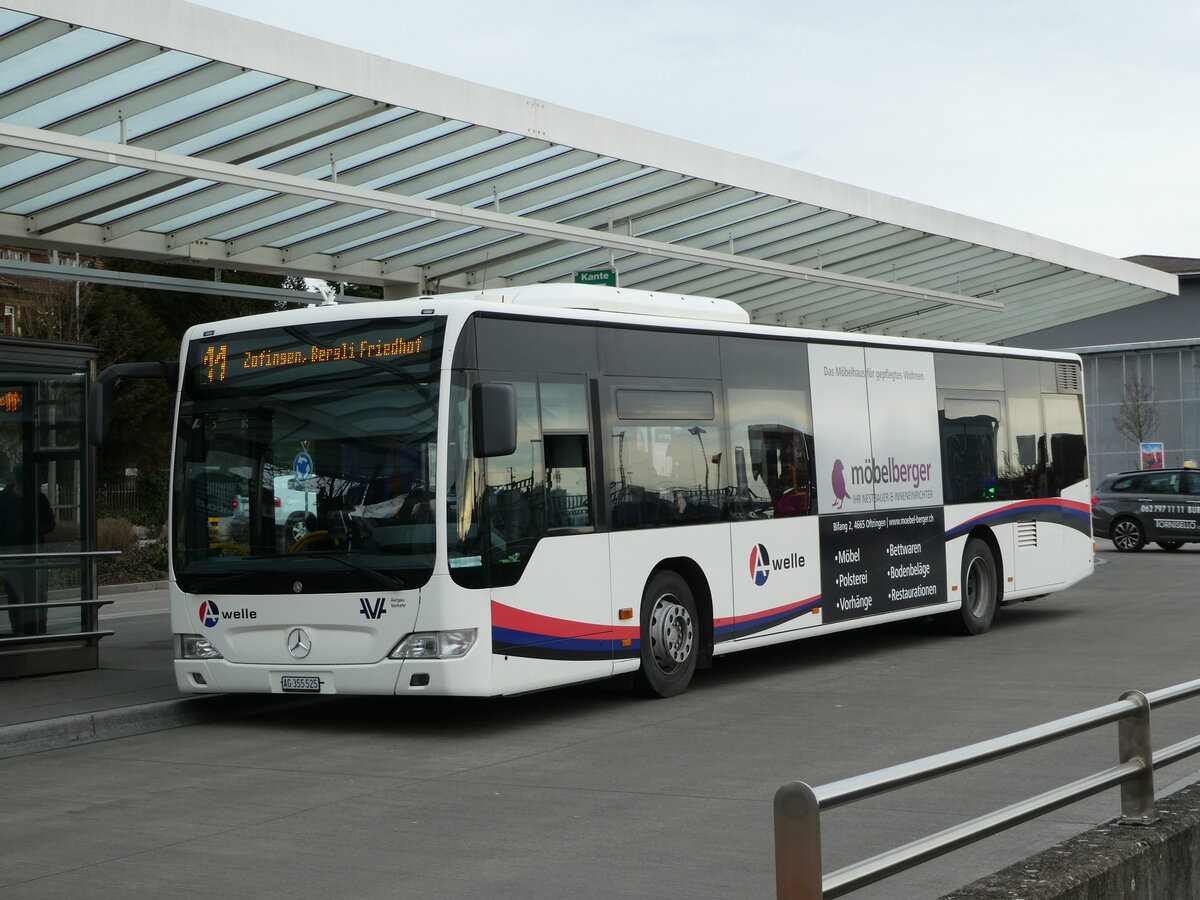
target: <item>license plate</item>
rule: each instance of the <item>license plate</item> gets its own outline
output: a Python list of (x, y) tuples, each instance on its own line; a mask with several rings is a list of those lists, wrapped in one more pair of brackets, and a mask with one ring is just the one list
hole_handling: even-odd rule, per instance
[(281, 690), (284, 692), (306, 692), (319, 693), (321, 690), (321, 680), (317, 676), (285, 675), (281, 677)]

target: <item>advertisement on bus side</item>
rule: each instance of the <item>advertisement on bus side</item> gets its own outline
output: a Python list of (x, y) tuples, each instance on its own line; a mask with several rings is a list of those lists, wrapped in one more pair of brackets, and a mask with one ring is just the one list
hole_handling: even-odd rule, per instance
[(879, 348), (812, 345), (809, 350), (818, 484), (822, 619), (827, 623), (944, 602), (946, 587), (942, 477), (933, 354)]

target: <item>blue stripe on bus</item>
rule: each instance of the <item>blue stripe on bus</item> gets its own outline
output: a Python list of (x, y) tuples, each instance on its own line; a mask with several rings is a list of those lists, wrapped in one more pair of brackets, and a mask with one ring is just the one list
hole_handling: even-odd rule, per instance
[(1066, 501), (1049, 499), (1043, 502), (1025, 502), (1008, 506), (979, 515), (947, 530), (945, 536), (948, 541), (969, 532), (975, 525), (984, 524), (991, 526), (1023, 520), (1031, 520), (1043, 521), (1068, 527), (1086, 534), (1091, 534), (1091, 519), (1090, 510), (1083, 504)]
[(817, 596), (795, 606), (782, 611), (753, 618), (742, 619), (714, 628), (714, 640), (719, 642), (744, 637), (771, 629), (808, 613), (821, 606), (821, 597)]
[(641, 641), (633, 640), (625, 647), (622, 640), (611, 638), (567, 638), (497, 627), (492, 628), (493, 654), (532, 658), (566, 660), (580, 660), (618, 658), (631, 658), (638, 655)]

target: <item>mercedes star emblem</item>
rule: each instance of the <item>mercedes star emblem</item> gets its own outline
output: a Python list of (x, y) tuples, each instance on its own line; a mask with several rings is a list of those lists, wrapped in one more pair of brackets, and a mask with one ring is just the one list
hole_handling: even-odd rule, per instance
[(286, 641), (286, 645), (289, 653), (293, 658), (302, 659), (308, 656), (311, 650), (311, 640), (310, 636), (306, 630), (302, 628), (294, 628), (289, 632)]

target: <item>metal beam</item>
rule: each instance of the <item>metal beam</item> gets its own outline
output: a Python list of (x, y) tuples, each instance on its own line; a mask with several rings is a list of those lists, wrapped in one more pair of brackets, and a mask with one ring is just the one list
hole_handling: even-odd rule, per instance
[[(112, 240), (142, 231), (151, 230), (162, 223), (188, 216), (210, 207), (215, 207), (237, 196), (239, 191), (234, 185), (218, 184), (199, 188), (183, 196), (167, 198), (155, 205), (126, 214), (105, 223), (107, 239)], [(361, 137), (376, 132), (386, 136), (377, 138), (380, 142), (396, 140), (429, 127), (433, 120), (421, 113), (409, 113), (392, 120), (368, 127), (364, 130), (323, 145), (327, 157), (328, 151), (345, 149), (349, 152), (359, 152)], [(316, 157), (307, 151), (273, 165), (273, 170), (297, 174), (310, 170)]]
[(57, 96), (81, 84), (88, 84), (167, 52), (166, 48), (133, 41), (122, 41), (113, 46), (100, 50), (91, 56), (45, 74), (10, 89), (0, 96), (0, 116), (6, 117)]
[[(140, 200), (175, 186), (179, 182), (168, 180), (164, 183), (161, 175), (142, 172), (94, 191), (36, 212), (37, 230), (44, 234), (59, 228), (128, 206), (131, 201)], [(355, 98), (341, 98), (295, 116), (289, 124), (306, 131), (287, 136), (286, 142), (299, 141), (374, 115), (374, 108)], [(196, 158), (209, 158), (233, 165), (254, 159), (279, 149), (280, 129), (267, 127), (258, 129), (217, 146), (200, 151)], [(141, 148), (150, 152), (159, 148), (150, 146)], [(183, 125), (190, 119), (177, 124)]]
[[(350, 225), (332, 225), (351, 218), (342, 207), (327, 207), (303, 217), (303, 223), (313, 230), (329, 224), (329, 230), (301, 240), (287, 242), (284, 247), (288, 261), (301, 259), (311, 254), (352, 246), (391, 228), (397, 230), (412, 219), (384, 212)], [(595, 154), (586, 154), (581, 151), (568, 151), (486, 180), (489, 188), (494, 187), (503, 200), (508, 192), (527, 183), (550, 177), (559, 177), (564, 172), (596, 159)], [(475, 158), (469, 158), (439, 169), (384, 186), (385, 190), (403, 189), (409, 195), (419, 194), (478, 171)], [(258, 244), (273, 244), (282, 240), (284, 232), (273, 229), (291, 228), (291, 234), (298, 235), (304, 233), (288, 220), (254, 235)], [(488, 151), (489, 160), (497, 155), (497, 151)], [(240, 238), (230, 243), (240, 249)], [(518, 150), (520, 145), (509, 145), (507, 149)], [(451, 202), (445, 195), (442, 202)]]
[[(297, 304), (312, 305), (324, 302), (324, 296), (318, 293), (217, 281), (210, 281), (105, 270), (79, 266), (47, 264), (0, 259), (0, 273), (11, 275), (112, 285), (161, 291), (197, 293), (258, 300), (281, 301)], [(360, 298), (345, 298), (352, 301)]]
[(70, 32), (73, 26), (65, 22), (61, 22), (50, 19), (40, 18), (31, 21), (3, 35), (3, 47), (0, 51), (0, 62), (8, 60)]
[(237, 184), (249, 189), (279, 191), (324, 200), (458, 222), (465, 225), (543, 236), (549, 239), (688, 260), (702, 264), (714, 264), (786, 278), (852, 287), (934, 303), (948, 303), (996, 311), (1003, 308), (1002, 304), (987, 300), (760, 260), (731, 254), (697, 249), (482, 210), (457, 207), (443, 203), (204, 160), (81, 137), (62, 135), (5, 122), (0, 124), (0, 143), (55, 154), (195, 178)]

